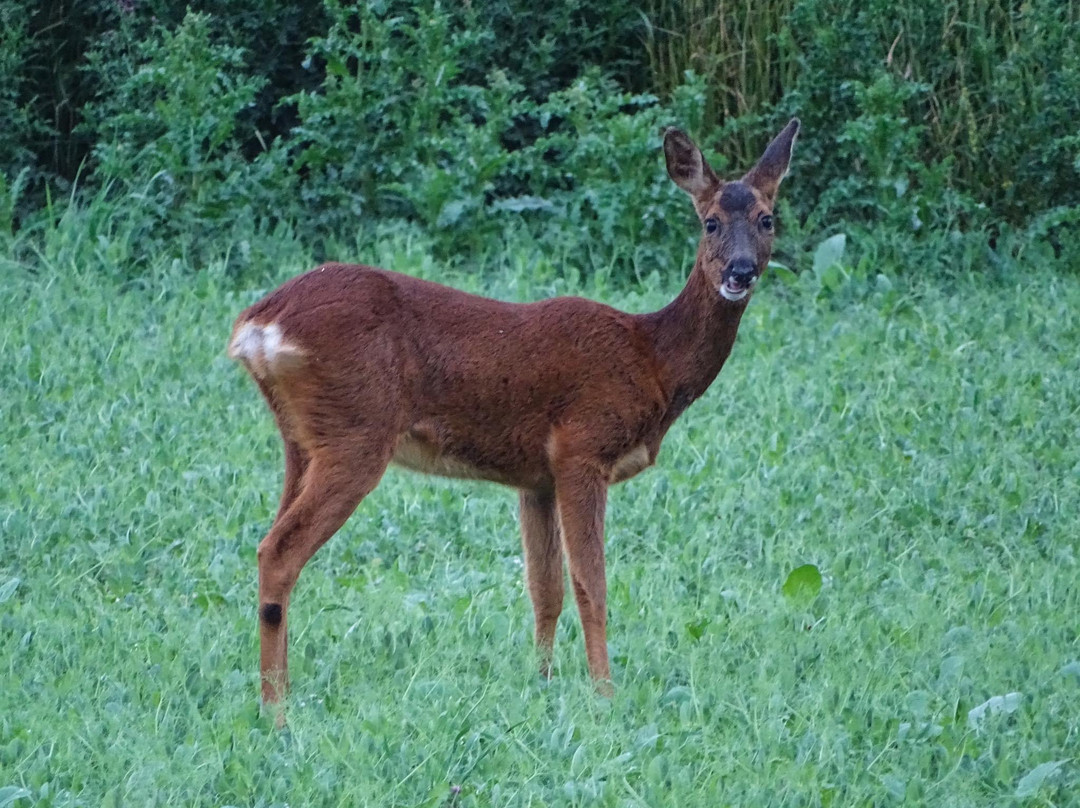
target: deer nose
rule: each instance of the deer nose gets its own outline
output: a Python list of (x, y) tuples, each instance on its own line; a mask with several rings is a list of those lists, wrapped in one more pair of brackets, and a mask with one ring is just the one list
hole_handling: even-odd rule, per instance
[(753, 278), (756, 273), (756, 267), (752, 259), (746, 258), (739, 258), (732, 261), (728, 268), (727, 273), (732, 280), (746, 285)]

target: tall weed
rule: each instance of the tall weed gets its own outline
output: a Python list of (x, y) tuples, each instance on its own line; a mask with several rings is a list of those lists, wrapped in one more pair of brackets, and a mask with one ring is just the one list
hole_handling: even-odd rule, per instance
[(733, 0), (648, 0), (643, 11), (645, 26), (643, 40), (653, 91), (666, 97), (680, 88), (688, 69), (703, 78), (707, 90), (704, 99), (704, 119), (726, 127), (725, 148), (737, 163), (748, 164), (757, 158), (761, 137), (777, 125), (784, 114), (773, 115), (773, 107), (798, 80), (798, 51), (786, 21), (796, 0), (764, 0), (752, 3)]

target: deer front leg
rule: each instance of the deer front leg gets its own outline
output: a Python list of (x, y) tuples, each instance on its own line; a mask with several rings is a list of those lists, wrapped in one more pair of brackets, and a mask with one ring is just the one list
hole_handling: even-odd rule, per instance
[(554, 637), (558, 618), (562, 610), (564, 594), (562, 546), (556, 513), (554, 493), (549, 491), (523, 491), (519, 493), (520, 516), (527, 585), (533, 607), (535, 620), (535, 640), (540, 662), (540, 674), (550, 679)]
[(589, 671), (603, 695), (611, 695), (610, 671), (606, 641), (606, 586), (603, 535), (607, 489), (607, 480), (589, 468), (576, 467), (562, 470), (556, 478), (556, 504), (569, 565), (571, 580), (582, 623)]

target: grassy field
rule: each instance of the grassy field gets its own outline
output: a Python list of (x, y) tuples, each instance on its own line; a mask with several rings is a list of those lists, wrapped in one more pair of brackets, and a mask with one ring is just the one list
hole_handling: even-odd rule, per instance
[[(733, 357), (710, 392), (673, 427), (655, 468), (612, 491), (608, 518), (609, 633), (617, 695), (609, 702), (593, 695), (572, 600), (560, 624), (553, 681), (536, 679), (512, 491), (392, 472), (301, 577), (290, 612), (293, 689), (289, 731), (277, 733), (258, 710), (255, 548), (273, 517), (282, 472), (278, 437), (253, 384), (222, 353), (237, 311), (304, 264), (286, 262), (259, 283), (238, 288), (215, 268), (163, 267), (141, 282), (121, 284), (99, 268), (43, 258), (31, 274), (9, 267), (0, 289), (0, 806), (693, 806), (1080, 805), (1080, 279), (1026, 270), (1007, 277), (768, 277), (748, 310)], [(634, 311), (657, 307), (676, 292), (679, 279), (650, 280), (637, 292), (562, 280), (541, 257), (513, 248), (481, 277), (454, 273), (450, 283), (520, 301), (572, 290)], [(387, 237), (359, 258), (445, 281), (419, 244)], [(792, 570), (808, 563), (823, 574), (821, 593), (787, 598), (782, 587)]]

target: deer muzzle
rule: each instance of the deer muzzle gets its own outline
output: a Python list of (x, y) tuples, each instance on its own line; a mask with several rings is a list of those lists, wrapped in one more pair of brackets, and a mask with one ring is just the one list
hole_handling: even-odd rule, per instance
[(741, 300), (747, 296), (759, 277), (756, 265), (751, 259), (742, 258), (733, 260), (723, 272), (720, 293), (726, 299), (733, 302)]

